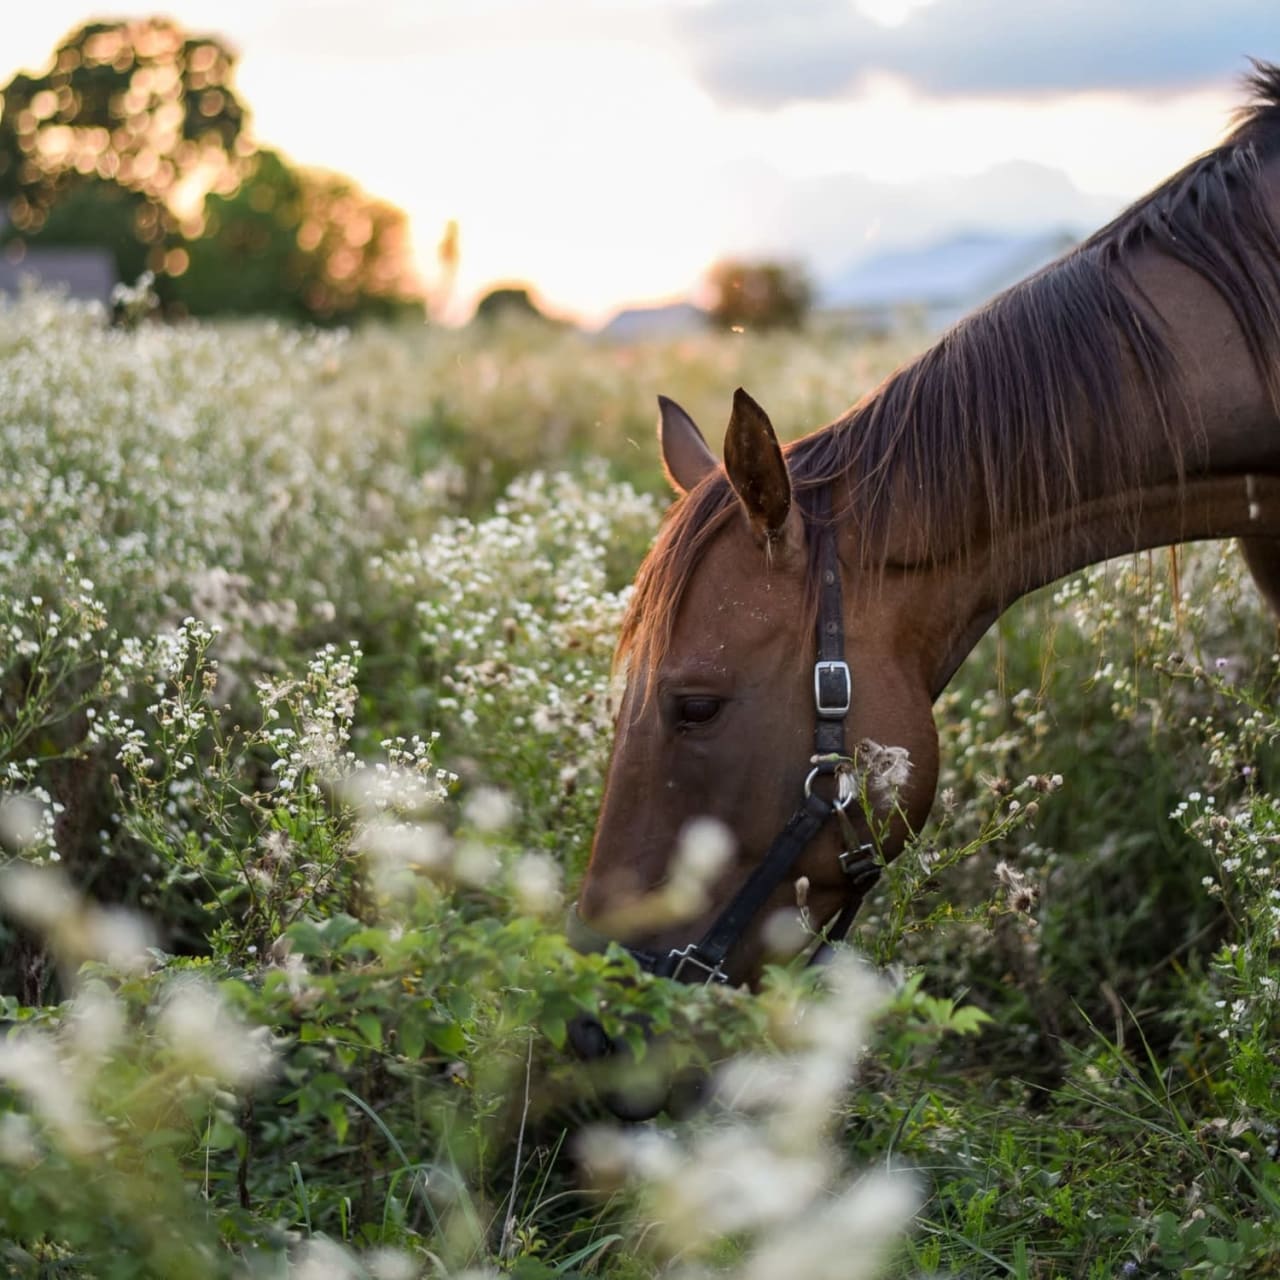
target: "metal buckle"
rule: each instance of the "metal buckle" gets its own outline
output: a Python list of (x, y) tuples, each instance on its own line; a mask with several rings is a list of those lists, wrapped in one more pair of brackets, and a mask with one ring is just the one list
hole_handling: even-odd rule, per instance
[(706, 976), (702, 981), (704, 985), (714, 981), (727, 986), (729, 982), (728, 975), (724, 973), (719, 964), (709, 965), (698, 957), (698, 943), (691, 943), (682, 950), (673, 949), (669, 952), (668, 961), (675, 960), (676, 962), (670, 974), (671, 980), (679, 980), (686, 965), (690, 965), (702, 971)]
[(879, 864), (876, 860), (876, 845), (860, 845), (854, 849), (846, 849), (841, 851), (840, 858), (840, 869), (848, 876), (864, 877), (869, 867), (874, 867), (878, 877), (879, 871)]
[(832, 719), (844, 717), (850, 711), (852, 690), (850, 669), (844, 660), (823, 660), (814, 664), (814, 691), (817, 714), (823, 718)]
[(846, 849), (839, 854), (838, 859), (842, 872), (854, 883), (854, 887), (869, 889), (878, 880), (882, 870), (882, 865), (875, 860), (876, 847), (870, 843), (864, 843), (853, 849)]

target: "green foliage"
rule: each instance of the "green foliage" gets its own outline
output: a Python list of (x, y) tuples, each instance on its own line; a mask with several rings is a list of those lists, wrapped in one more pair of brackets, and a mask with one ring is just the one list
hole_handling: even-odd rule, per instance
[[(0, 92), (0, 195), (9, 216), (3, 239), (33, 246), (102, 246), (112, 251), (120, 281), (135, 281), (145, 270), (154, 273), (157, 295), (174, 315), (273, 314), (324, 325), (420, 312), (404, 214), (338, 175), (291, 167), (274, 151), (254, 148), (244, 130), (248, 112), (233, 88), (235, 55), (220, 39), (189, 35), (166, 18), (87, 23), (58, 45), (49, 68), (38, 76), (19, 74)], [(200, 215), (181, 214), (193, 191), (205, 197)]]
[(765, 261), (750, 261), (730, 259), (716, 264), (711, 270), (708, 280), (712, 294), (709, 312), (712, 323), (722, 328), (742, 330), (762, 330), (799, 327), (807, 317), (812, 301), (812, 287), (802, 268), (794, 264)]
[(290, 166), (274, 151), (261, 148), (246, 164), (242, 180), (232, 194), (210, 193), (205, 203), (203, 235), (187, 243), (188, 265), (170, 289), (172, 301), (193, 316), (278, 314), (292, 320), (331, 324), (423, 313), (411, 297), (407, 219), (401, 210), (371, 198), (343, 177)]
[[(76, 29), (57, 46), (48, 69), (39, 75), (17, 74), (0, 93), (0, 198), (7, 200), (11, 237), (51, 244), (102, 244), (114, 250), (121, 278), (133, 280), (145, 269), (164, 270), (167, 251), (178, 242), (180, 226), (169, 200), (178, 186), (198, 173), (215, 173), (215, 181), (234, 183), (246, 111), (231, 86), (235, 55), (216, 37), (190, 37), (168, 19), (155, 18), (137, 21), (93, 22)], [(96, 219), (105, 221), (95, 236)]]
[[(746, 379), (794, 435), (879, 380), (887, 356), (782, 335), (608, 351), (548, 327), (300, 335), (277, 326), (109, 329), (99, 313), (33, 296), (0, 314), (0, 839), (9, 868), (0, 878), (0, 1258), (16, 1276), (451, 1275), (470, 1267), (522, 1276), (859, 1275), (1266, 1275), (1280, 1267), (1275, 856), (1279, 839), (1273, 627), (1226, 550), (1187, 552), (1172, 578), (1149, 556), (1082, 573), (1016, 608), (980, 646), (938, 705), (945, 775), (934, 823), (885, 875), (856, 937), (878, 970), (773, 971), (761, 996), (680, 987), (640, 976), (623, 954), (575, 956), (557, 926), (588, 848), (609, 748), (609, 655), (627, 584), (660, 516), (662, 485), (647, 448), (653, 390), (676, 390), (705, 421), (723, 416), (726, 389)], [(604, 1123), (592, 1092), (715, 1066), (719, 1099), (704, 1113), (625, 1131)], [(565, 1052), (570, 1019), (589, 1009), (633, 1051), (596, 1079)]]

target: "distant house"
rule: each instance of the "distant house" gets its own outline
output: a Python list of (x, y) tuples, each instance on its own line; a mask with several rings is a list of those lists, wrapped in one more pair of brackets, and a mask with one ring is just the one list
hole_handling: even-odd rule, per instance
[(599, 332), (599, 336), (612, 341), (622, 342), (677, 337), (704, 330), (707, 325), (707, 312), (689, 302), (677, 302), (665, 305), (627, 308), (617, 313)]
[(858, 327), (884, 333), (911, 324), (938, 332), (1006, 288), (1053, 260), (1076, 243), (1076, 237), (1064, 230), (1046, 233), (1022, 234), (979, 232), (957, 235), (928, 246), (886, 251), (866, 259), (828, 281), (818, 297), (821, 309)]
[(105, 306), (110, 306), (112, 291), (118, 282), (114, 256), (106, 249), (90, 247), (56, 247), (42, 248), (26, 247), (19, 257), (12, 252), (17, 246), (11, 245), (5, 250), (0, 250), (0, 294), (16, 295), (29, 282), (46, 289), (61, 291), (73, 298), (100, 301)]

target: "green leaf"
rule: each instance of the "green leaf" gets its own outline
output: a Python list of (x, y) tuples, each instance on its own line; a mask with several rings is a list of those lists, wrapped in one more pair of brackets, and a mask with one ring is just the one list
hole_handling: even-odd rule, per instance
[(567, 1037), (566, 1021), (562, 1016), (551, 1014), (544, 1014), (541, 1019), (541, 1029), (546, 1036), (557, 1049), (564, 1049)]
[(422, 1057), (426, 1044), (426, 1030), (420, 1017), (409, 1014), (404, 1017), (397, 1028), (397, 1036), (401, 1052), (405, 1057), (416, 1060)]
[(382, 1024), (376, 1016), (370, 1013), (356, 1014), (352, 1020), (366, 1040), (373, 1048), (380, 1050), (383, 1046), (383, 1033)]
[(457, 1056), (465, 1051), (467, 1043), (461, 1027), (455, 1023), (427, 1023), (426, 1034), (429, 1041), (444, 1053)]

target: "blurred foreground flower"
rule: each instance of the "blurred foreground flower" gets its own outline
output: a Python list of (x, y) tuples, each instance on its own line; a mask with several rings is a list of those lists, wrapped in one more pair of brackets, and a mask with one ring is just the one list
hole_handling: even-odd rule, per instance
[[(785, 1002), (775, 1015), (775, 1032), (787, 1052), (781, 1057), (745, 1056), (734, 1059), (716, 1078), (713, 1110), (674, 1137), (645, 1130), (593, 1129), (583, 1134), (577, 1151), (589, 1177), (603, 1188), (629, 1182), (643, 1193), (656, 1224), (660, 1249), (670, 1256), (704, 1255), (729, 1236), (748, 1241), (745, 1259), (734, 1275), (738, 1280), (769, 1280), (795, 1274), (809, 1280), (861, 1280), (875, 1276), (919, 1205), (917, 1179), (905, 1172), (884, 1171), (847, 1181), (828, 1134), (875, 1017), (890, 991), (860, 959), (843, 955), (832, 964), (821, 999)], [(689, 1280), (701, 1273), (684, 1267), (673, 1274)]]
[(98, 906), (83, 900), (64, 875), (55, 868), (16, 861), (0, 870), (0, 906), (24, 926), (44, 936), (62, 963), (73, 970), (86, 960), (100, 960), (119, 970), (136, 973), (150, 964), (149, 948), (154, 944), (153, 930), (141, 915), (123, 908)]
[[(109, 1144), (108, 1135), (93, 1119), (81, 1096), (81, 1090), (63, 1062), (52, 1039), (32, 1029), (24, 1029), (0, 1042), (0, 1079), (27, 1100), (35, 1116), (42, 1122), (58, 1145), (74, 1155), (85, 1156), (101, 1150)], [(10, 1126), (7, 1136), (22, 1164), (23, 1147), (20, 1135)]]
[(247, 1087), (273, 1074), (276, 1062), (268, 1027), (247, 1027), (227, 1006), (216, 987), (192, 976), (175, 983), (168, 993), (157, 1019), (157, 1028), (180, 1065), (195, 1075), (206, 1076), (233, 1087)]

